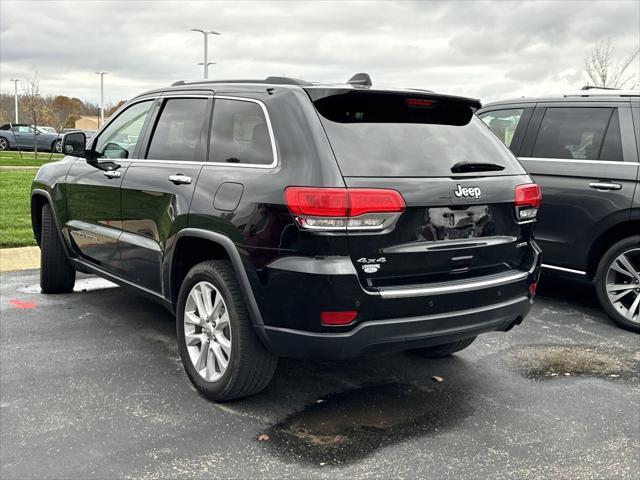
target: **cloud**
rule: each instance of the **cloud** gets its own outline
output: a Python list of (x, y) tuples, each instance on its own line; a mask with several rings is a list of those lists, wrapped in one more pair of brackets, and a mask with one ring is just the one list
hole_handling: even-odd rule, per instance
[(218, 30), (224, 34), (210, 38), (211, 77), (217, 78), (264, 78), (270, 75), (288, 75), (315, 81), (343, 81), (359, 70), (369, 72), (377, 85), (408, 86), (479, 97), (484, 101), (580, 88), (584, 54), (599, 40), (610, 36), (620, 53), (631, 51), (640, 41), (640, 4), (634, 1), (572, 2), (236, 2), (117, 2), (17, 2), (4, 0), (0, 4), (0, 35), (1, 85), (4, 92), (10, 90), (9, 77), (29, 78), (37, 69), (42, 92), (71, 95), (95, 102), (98, 98), (98, 78), (93, 72), (106, 69), (105, 96), (110, 103), (146, 90), (167, 85), (178, 79), (201, 78), (202, 36), (188, 30), (193, 27)]

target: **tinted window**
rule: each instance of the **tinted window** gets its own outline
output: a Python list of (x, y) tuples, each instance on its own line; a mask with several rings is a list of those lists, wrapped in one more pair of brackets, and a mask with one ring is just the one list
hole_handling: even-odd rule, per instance
[(162, 160), (191, 161), (199, 161), (200, 157), (198, 153), (202, 137), (207, 127), (205, 120), (208, 104), (208, 100), (203, 98), (180, 98), (166, 100), (163, 107), (156, 125), (147, 154), (147, 159)]
[(451, 167), (460, 162), (497, 164), (505, 168), (499, 171), (478, 172), (477, 175), (510, 175), (524, 172), (511, 153), (465, 103), (435, 100), (407, 98), (396, 94), (385, 94), (371, 93), (366, 95), (357, 93), (332, 95), (314, 102), (342, 172), (346, 176), (418, 177), (423, 176), (452, 176)]
[(623, 159), (620, 129), (620, 124), (618, 114), (618, 110), (614, 109), (605, 138), (601, 152), (599, 156), (599, 160), (616, 161), (622, 161)]
[(546, 109), (533, 150), (532, 156), (544, 158), (574, 159), (597, 160), (599, 156), (607, 128), (613, 112), (611, 108), (571, 108), (555, 107)]
[(224, 163), (263, 164), (271, 164), (273, 160), (273, 150), (266, 119), (260, 104), (246, 101), (222, 99), (216, 99), (214, 104), (212, 133), (210, 151), (210, 161)]
[(132, 155), (139, 138), (142, 128), (152, 105), (152, 100), (135, 104), (128, 108), (110, 122), (99, 136), (95, 145), (95, 150), (99, 157), (108, 158), (130, 158)]
[(481, 114), (480, 117), (485, 124), (490, 128), (507, 147), (510, 147), (515, 131), (522, 116), (524, 109), (511, 109), (507, 110), (493, 111)]

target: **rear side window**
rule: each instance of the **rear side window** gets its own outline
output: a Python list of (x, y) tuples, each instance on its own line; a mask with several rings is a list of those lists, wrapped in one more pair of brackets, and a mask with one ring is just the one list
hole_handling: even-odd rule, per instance
[(147, 158), (157, 160), (192, 161), (199, 161), (199, 150), (205, 130), (208, 126), (205, 120), (208, 106), (208, 100), (204, 98), (178, 98), (166, 100), (158, 119), (147, 154)]
[(236, 163), (256, 165), (270, 165), (274, 159), (273, 147), (267, 122), (264, 112), (259, 104), (251, 101), (224, 99), (216, 99), (214, 105), (212, 131), (210, 142), (210, 161), (220, 163)]
[(395, 94), (350, 92), (331, 95), (314, 101), (343, 175), (349, 176), (414, 177), (443, 177), (452, 175), (451, 167), (462, 162), (495, 164), (502, 168), (498, 171), (475, 172), (476, 175), (507, 175), (520, 174), (524, 172), (513, 155), (474, 113), (467, 104), (446, 99), (432, 99)]
[(551, 107), (546, 109), (532, 153), (532, 157), (543, 158), (594, 160), (602, 159), (616, 161), (622, 161), (622, 153), (619, 122), (616, 108), (601, 108)]
[(489, 112), (478, 115), (481, 119), (507, 147), (510, 147), (517, 127), (524, 111), (524, 109), (512, 109), (508, 110), (502, 110)]

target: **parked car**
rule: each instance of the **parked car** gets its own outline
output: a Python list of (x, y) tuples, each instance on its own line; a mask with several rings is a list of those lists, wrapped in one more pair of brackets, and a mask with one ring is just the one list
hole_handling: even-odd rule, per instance
[(65, 159), (42, 166), (33, 182), (31, 208), (34, 233), (42, 251), (41, 286), (43, 293), (70, 292), (77, 272), (92, 272), (155, 299), (175, 313), (179, 351), (186, 372), (199, 391), (212, 400), (223, 401), (253, 394), (268, 386), (279, 356), (339, 359), (377, 352), (411, 350), (425, 357), (441, 357), (466, 348), (482, 332), (508, 330), (521, 323), (531, 308), (539, 272), (540, 255), (532, 236), (541, 194), (511, 153), (474, 114), (478, 100), (414, 90), (373, 89), (367, 75), (360, 75), (343, 85), (320, 85), (275, 76), (260, 81), (182, 82), (133, 98), (86, 146), (83, 132), (66, 133), (63, 146)]
[(548, 272), (594, 282), (600, 303), (612, 319), (620, 325), (636, 332), (640, 331), (640, 175), (639, 167), (640, 121), (640, 93), (636, 91), (596, 90), (588, 89), (555, 97), (525, 98), (488, 104), (478, 112), (479, 116), (518, 157), (525, 168), (542, 189), (545, 202), (538, 219), (536, 237), (543, 251), (544, 261), (543, 267)]
[[(57, 136), (58, 133), (55, 129), (55, 128), (47, 126), (37, 126), (35, 127), (39, 132), (44, 133), (49, 133), (56, 134)], [(32, 124), (31, 127), (34, 127)]]
[(5, 124), (0, 127), (0, 150), (17, 149), (34, 149), (34, 138), (35, 138), (35, 145), (41, 150), (61, 152), (62, 141), (62, 137), (57, 134), (53, 134), (39, 129), (35, 129), (35, 137), (34, 135), (34, 129), (31, 125), (25, 124)]

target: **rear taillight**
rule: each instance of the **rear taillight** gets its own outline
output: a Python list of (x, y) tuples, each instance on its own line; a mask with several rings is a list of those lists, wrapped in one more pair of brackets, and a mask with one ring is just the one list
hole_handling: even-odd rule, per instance
[(405, 208), (405, 201), (397, 191), (388, 189), (369, 189), (361, 188), (355, 189), (335, 188), (299, 187), (288, 187), (285, 191), (285, 203), (291, 213), (295, 216), (296, 220), (301, 227), (309, 230), (376, 231), (384, 230), (393, 224)]
[(522, 221), (536, 219), (537, 211), (541, 204), (542, 196), (540, 188), (537, 184), (524, 184), (515, 187), (515, 205), (517, 218)]

